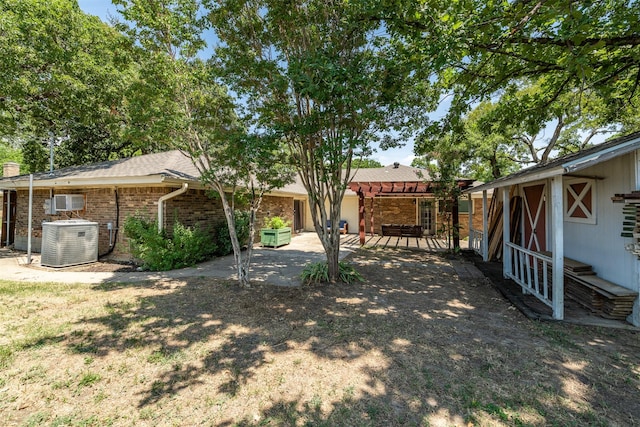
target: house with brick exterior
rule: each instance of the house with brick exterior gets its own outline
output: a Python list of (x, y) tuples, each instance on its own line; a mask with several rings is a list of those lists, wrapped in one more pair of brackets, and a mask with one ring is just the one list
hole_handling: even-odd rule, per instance
[[(32, 250), (39, 253), (42, 242), (42, 223), (61, 220), (81, 218), (98, 224), (98, 255), (109, 254), (116, 258), (128, 258), (128, 244), (120, 230), (126, 218), (131, 215), (142, 214), (159, 220), (163, 227), (171, 227), (176, 220), (187, 226), (199, 225), (205, 228), (225, 220), (220, 200), (211, 197), (199, 178), (199, 173), (189, 158), (178, 150), (67, 168), (33, 175), (32, 217)], [(4, 176), (0, 181), (0, 188), (3, 194), (3, 215), (2, 246), (12, 245), (19, 250), (26, 250), (28, 237), (29, 175)], [(293, 183), (264, 197), (257, 224), (262, 224), (264, 217), (277, 215), (294, 222), (297, 230), (304, 230), (304, 224), (297, 222), (304, 217), (294, 215), (294, 208), (307, 199), (303, 186)], [(52, 205), (66, 202), (76, 204), (72, 207), (66, 206), (62, 209)]]
[[(123, 159), (33, 174), (32, 228), (31, 249), (40, 252), (44, 222), (81, 218), (98, 224), (98, 252), (100, 256), (108, 254), (116, 258), (128, 258), (128, 244), (120, 230), (126, 218), (134, 214), (143, 214), (170, 228), (176, 220), (187, 226), (199, 225), (205, 228), (225, 220), (220, 201), (209, 196), (209, 192), (201, 183), (199, 173), (189, 158), (178, 150)], [(383, 224), (417, 225), (423, 233), (429, 235), (440, 234), (448, 219), (441, 200), (437, 198), (433, 184), (423, 170), (397, 164), (386, 167), (356, 170), (342, 203), (342, 219), (348, 223), (348, 233), (358, 233), (360, 228), (361, 205), (366, 206), (365, 227), (368, 233), (383, 234)], [(19, 250), (26, 250), (28, 237), (29, 175), (17, 175), (19, 168), (17, 164), (0, 179), (0, 187), (3, 197), (3, 226), (0, 246), (12, 245)], [(291, 222), (294, 232), (314, 231), (306, 190), (299, 180), (265, 196), (256, 221), (259, 227), (265, 218), (278, 215)], [(482, 219), (481, 206), (476, 199), (464, 198), (459, 201), (461, 237), (467, 236), (469, 217)], [(59, 202), (78, 205), (69, 209), (56, 206)], [(371, 191), (377, 185), (379, 191)], [(465, 186), (472, 181), (465, 180)]]
[[(342, 204), (342, 216), (356, 227), (349, 227), (350, 232), (357, 232), (360, 225), (364, 227), (364, 231), (369, 234), (385, 235), (391, 233), (398, 233), (398, 225), (411, 233), (422, 235), (445, 235), (448, 229), (453, 226), (451, 210), (452, 201), (445, 202), (438, 192), (438, 184), (425, 170), (395, 163), (386, 167), (361, 169), (356, 170)], [(459, 237), (463, 239), (468, 237), (471, 222), (480, 225), (482, 220), (482, 203), (478, 193), (470, 197), (464, 196), (456, 201), (458, 213)], [(468, 179), (460, 179), (456, 182), (461, 189), (467, 188), (475, 182)]]

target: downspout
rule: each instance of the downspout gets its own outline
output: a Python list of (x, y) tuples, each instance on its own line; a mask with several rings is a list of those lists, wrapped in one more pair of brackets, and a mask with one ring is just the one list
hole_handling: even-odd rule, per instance
[(165, 201), (175, 197), (182, 194), (186, 192), (188, 188), (188, 183), (183, 183), (182, 187), (177, 190), (167, 194), (159, 198), (158, 203), (158, 230), (160, 233), (163, 229), (164, 211), (163, 207)]

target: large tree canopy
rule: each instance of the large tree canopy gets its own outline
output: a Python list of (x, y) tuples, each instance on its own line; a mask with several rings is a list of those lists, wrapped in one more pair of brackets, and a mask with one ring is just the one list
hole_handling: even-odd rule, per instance
[[(132, 75), (136, 70), (130, 56), (130, 44), (127, 38), (97, 18), (83, 13), (74, 0), (5, 0), (0, 5), (0, 124), (2, 134), (16, 136), (23, 141), (34, 143), (31, 148), (36, 156), (42, 142), (46, 143), (55, 137), (61, 151), (56, 158), (57, 166), (97, 161), (130, 154), (132, 143), (122, 138), (121, 130), (127, 123), (127, 111), (124, 94)], [(42, 164), (33, 164), (30, 169), (41, 169)]]
[(454, 94), (449, 119), (461, 118), (473, 103), (489, 97), (523, 79), (537, 79), (545, 95), (535, 107), (534, 115), (545, 109), (563, 94), (574, 94), (574, 102), (580, 104), (582, 91), (589, 90), (601, 97), (612, 113), (636, 99), (640, 81), (640, 2), (624, 0), (578, 2), (555, 0), (521, 1), (489, 1), (474, 0), (462, 2), (393, 2), (391, 7), (381, 14), (388, 21), (390, 31), (402, 38), (419, 65), (416, 70), (426, 78), (437, 79), (446, 91)]
[[(271, 134), (251, 132), (239, 119), (233, 99), (228, 95), (226, 88), (217, 82), (211, 64), (198, 57), (205, 44), (202, 33), (207, 26), (198, 0), (114, 0), (128, 24), (118, 25), (140, 44), (144, 60), (139, 79), (132, 86), (128, 96), (132, 107), (130, 116), (133, 124), (131, 128), (135, 138), (161, 147), (177, 148), (189, 156), (200, 173), (203, 183), (213, 189), (221, 199), (231, 238), (239, 283), (243, 287), (250, 286), (249, 271), (256, 215), (264, 193), (287, 183), (293, 174), (278, 161), (285, 157), (280, 149), (279, 140)], [(241, 251), (247, 242), (240, 242), (236, 230), (238, 199), (241, 194), (246, 204), (241, 207), (249, 212), (249, 240), (246, 252)]]
[(473, 1), (463, 2), (393, 2), (377, 16), (387, 20), (389, 30), (416, 62), (415, 72), (437, 83), (451, 104), (447, 115), (438, 121), (427, 123), (416, 145), (416, 154), (439, 160), (442, 166), (447, 159), (460, 166), (456, 173), (478, 173), (481, 179), (495, 178), (527, 164), (547, 161), (555, 155), (582, 149), (594, 141), (594, 136), (603, 132), (628, 132), (638, 130), (637, 106), (640, 101), (640, 3), (636, 1), (579, 2), (552, 0), (526, 1)]
[(232, 88), (245, 99), (256, 127), (280, 134), (287, 143), (292, 160), (308, 193), (314, 225), (326, 251), (330, 280), (335, 281), (338, 277), (339, 231), (337, 227), (326, 228), (327, 221), (338, 224), (342, 199), (351, 176), (353, 157), (371, 152), (372, 144), (384, 131), (414, 117), (408, 111), (413, 107), (418, 108), (428, 97), (417, 98), (415, 103), (401, 102), (403, 83), (411, 71), (409, 61), (390, 61), (395, 52), (380, 23), (374, 20), (362, 21), (362, 16), (369, 12), (363, 3), (328, 0), (295, 1), (267, 0), (223, 0), (213, 6), (211, 19), (221, 43), (217, 50), (219, 65)]

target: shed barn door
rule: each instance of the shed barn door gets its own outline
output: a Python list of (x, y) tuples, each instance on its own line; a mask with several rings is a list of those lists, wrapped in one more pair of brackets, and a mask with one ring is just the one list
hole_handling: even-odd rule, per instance
[(529, 186), (523, 186), (524, 200), (524, 239), (523, 244), (525, 248), (537, 252), (546, 251), (546, 195), (546, 183)]

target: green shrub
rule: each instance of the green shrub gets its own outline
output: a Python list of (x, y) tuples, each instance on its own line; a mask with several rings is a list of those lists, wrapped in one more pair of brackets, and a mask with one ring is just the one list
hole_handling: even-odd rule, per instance
[(249, 235), (249, 223), (250, 219), (249, 216), (249, 212), (245, 211), (235, 211), (235, 225), (238, 238), (241, 246), (245, 246), (248, 245)]
[(282, 218), (278, 216), (273, 216), (275, 217), (267, 218), (265, 220), (265, 228), (274, 229), (278, 229), (290, 226), (290, 221), (285, 220)]
[[(213, 232), (213, 236), (216, 246), (216, 250), (215, 254), (218, 256), (223, 256), (233, 252), (228, 226), (226, 221), (221, 221), (215, 225)], [(235, 224), (238, 240), (241, 246), (245, 246), (248, 244), (249, 236), (249, 213), (244, 211), (235, 211)]]
[(197, 228), (188, 228), (177, 222), (173, 225), (173, 234), (170, 238), (165, 231), (158, 231), (156, 221), (143, 218), (139, 216), (130, 216), (125, 220), (124, 227), (125, 236), (129, 239), (132, 255), (143, 262), (143, 267), (150, 270), (163, 271), (190, 266), (210, 258), (217, 250), (216, 245), (210, 234)]
[[(329, 281), (329, 275), (327, 262), (323, 261), (306, 266), (301, 273), (301, 278), (305, 284), (327, 282)], [(339, 262), (339, 280), (344, 283), (351, 284), (357, 281), (364, 281), (364, 278), (349, 264), (345, 262)]]

